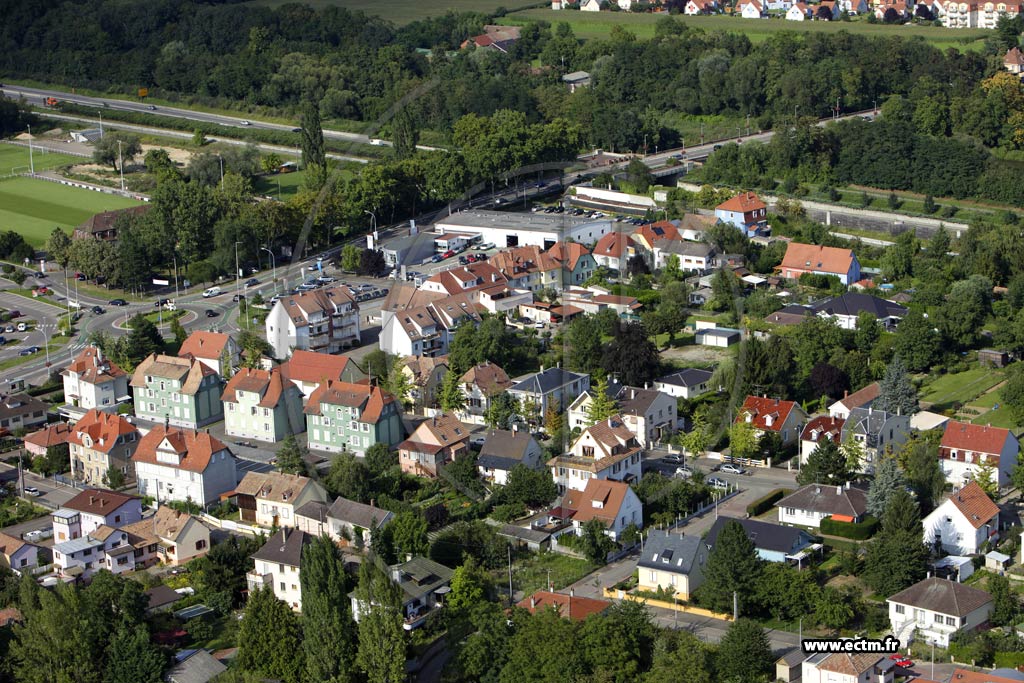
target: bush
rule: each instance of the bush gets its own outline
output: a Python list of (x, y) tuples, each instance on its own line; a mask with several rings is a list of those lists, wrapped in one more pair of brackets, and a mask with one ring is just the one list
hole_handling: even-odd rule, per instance
[(747, 514), (751, 517), (755, 517), (762, 514), (772, 508), (775, 503), (786, 495), (792, 492), (787, 489), (777, 489), (772, 491), (763, 497), (749, 504), (746, 509)]
[(867, 517), (864, 522), (856, 523), (852, 523), (836, 521), (829, 516), (821, 520), (820, 527), (821, 533), (828, 535), (837, 536), (854, 540), (865, 540), (872, 537), (879, 527), (879, 521), (872, 517)]

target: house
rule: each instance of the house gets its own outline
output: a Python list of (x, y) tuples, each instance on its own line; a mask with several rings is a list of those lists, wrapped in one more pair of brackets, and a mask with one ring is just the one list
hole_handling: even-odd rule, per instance
[(43, 425), (47, 422), (47, 414), (50, 406), (42, 400), (23, 393), (0, 397), (0, 433), (6, 432), (8, 433), (23, 429), (27, 431)]
[(305, 409), (309, 448), (329, 452), (352, 452), (361, 456), (372, 446), (378, 443), (386, 444), (390, 449), (400, 441), (404, 433), (399, 405), (392, 395), (379, 387), (366, 383), (353, 383), (337, 381), (326, 381), (310, 397)]
[(873, 472), (874, 464), (880, 456), (888, 452), (897, 452), (906, 441), (910, 432), (910, 416), (890, 413), (870, 407), (853, 409), (843, 425), (841, 440), (844, 443), (852, 442), (860, 446), (862, 453), (861, 471), (868, 473)]
[(521, 26), (484, 25), (484, 33), (470, 38), (461, 44), (461, 49), (472, 45), (478, 48), (484, 48), (496, 50), (506, 54), (520, 37)]
[[(860, 280), (861, 274), (859, 261), (851, 249), (813, 245), (790, 242), (782, 262), (778, 268), (783, 278), (797, 280), (804, 274), (835, 276), (845, 285), (849, 285)], [(797, 3), (787, 14), (787, 19), (791, 19), (789, 15), (804, 3)]]
[(742, 339), (742, 331), (737, 329), (712, 326), (697, 329), (695, 336), (695, 343), (698, 345), (722, 348), (726, 348), (739, 343)]
[(325, 502), (311, 500), (295, 511), (297, 528), (315, 537), (326, 535), (343, 546), (352, 545), (358, 548), (369, 547), (372, 540), (372, 535), (393, 520), (394, 513), (376, 506), (372, 500), (369, 505), (340, 497), (328, 506)]
[(311, 500), (326, 502), (327, 498), (326, 493), (320, 484), (306, 477), (275, 472), (260, 473), (248, 471), (234, 491), (242, 521), (272, 528), (296, 526), (295, 511)]
[(637, 563), (638, 588), (647, 591), (671, 590), (674, 594), (674, 599), (689, 600), (703, 581), (703, 570), (708, 558), (709, 546), (699, 537), (665, 531), (650, 531)]
[(999, 508), (980, 487), (977, 482), (973, 481), (955, 492), (923, 519), (924, 535), (924, 543), (930, 547), (941, 547), (945, 552), (955, 555), (976, 555), (984, 543), (997, 535), (999, 527)]
[(710, 0), (688, 0), (688, 1), (684, 8), (684, 14), (692, 16), (698, 15), (711, 14), (717, 12), (717, 3)]
[[(389, 567), (388, 572), (389, 578), (402, 590), (402, 606), (403, 626), (404, 630), (414, 630), (423, 624), (431, 613), (442, 605), (444, 597), (449, 591), (453, 571), (443, 565), (423, 557), (413, 557), (405, 562)], [(356, 591), (349, 594), (351, 602), (353, 618), (357, 623), (364, 608), (356, 596)]]
[(61, 454), (66, 458), (69, 451), (68, 438), (71, 432), (71, 425), (67, 423), (54, 423), (24, 436), (23, 441), (25, 451), (32, 456), (40, 456), (45, 457), (48, 453)]
[(239, 367), (241, 348), (229, 334), (197, 330), (191, 333), (182, 344), (177, 355), (182, 358), (194, 358), (201, 361), (222, 376), (228, 375), (230, 370)]
[(527, 406), (532, 404), (537, 415), (543, 416), (550, 406), (562, 412), (566, 407), (582, 393), (590, 388), (590, 376), (563, 369), (559, 366), (546, 369), (542, 366), (539, 372), (527, 374), (514, 379), (507, 392), (518, 400), (525, 414), (531, 412)]
[(437, 272), (422, 282), (420, 289), (424, 291), (433, 292), (448, 295), (473, 292), (477, 290), (499, 286), (507, 288), (508, 280), (502, 272), (488, 261), (482, 261), (451, 268)]
[[(142, 205), (118, 210), (101, 212), (93, 215), (83, 223), (75, 227), (72, 234), (72, 239), (94, 239), (111, 242), (116, 241), (117, 237), (116, 222), (122, 216), (140, 216), (146, 213), (152, 206), (144, 204)], [(75, 131), (87, 138), (94, 138), (80, 141), (94, 142), (100, 137), (101, 132), (98, 128), (82, 131)]]
[(622, 386), (615, 397), (619, 413), (623, 418), (626, 426), (636, 437), (641, 446), (645, 448), (653, 448), (657, 444), (668, 440), (676, 432), (677, 416), (677, 401), (671, 396), (656, 389)]
[(800, 679), (802, 672), (802, 664), (806, 657), (801, 648), (795, 647), (784, 654), (775, 662), (776, 672), (776, 681), (781, 681), (784, 683), (792, 683)]
[(982, 349), (978, 351), (978, 361), (980, 366), (986, 366), (998, 368), (1004, 367), (1010, 363), (1010, 355), (1006, 350), (988, 349)]
[(87, 346), (81, 350), (75, 358), (62, 372), (65, 399), (70, 406), (84, 410), (96, 409), (113, 410), (117, 404), (132, 400), (128, 386), (129, 380), (127, 373), (104, 356), (99, 348), (94, 346)]
[(412, 400), (414, 406), (421, 409), (435, 406), (437, 401), (437, 393), (448, 370), (448, 361), (447, 356), (434, 357), (424, 356), (406, 356), (402, 361), (401, 371), (406, 375), (412, 387), (407, 398)]
[(978, 27), (985, 29), (996, 29), (1000, 18), (1005, 17), (1008, 19), (1014, 19), (1021, 11), (1021, 5), (1019, 2), (1009, 3), (1002, 1), (988, 0), (990, 1), (978, 3)]
[(547, 464), (560, 491), (583, 490), (591, 480), (611, 480), (629, 482), (640, 479), (642, 475), (641, 465), (643, 449), (635, 435), (626, 425), (621, 415), (615, 415), (584, 430), (572, 445), (570, 452), (550, 459)]
[(949, 0), (941, 4), (943, 11), (942, 18), (943, 26), (947, 28), (974, 28), (978, 27), (978, 3), (974, 2), (963, 2), (959, 0)]
[(801, 683), (892, 683), (894, 679), (896, 664), (889, 656), (873, 653), (848, 654), (844, 653), (816, 653), (806, 658), (801, 665)]
[(140, 441), (132, 457), (140, 495), (154, 497), (157, 502), (172, 501), (190, 501), (203, 506), (217, 501), (222, 494), (234, 490), (237, 480), (235, 457), (222, 442), (206, 432), (200, 432), (163, 425), (152, 428)]
[(652, 260), (651, 266), (655, 269), (662, 269), (666, 267), (673, 256), (677, 261), (680, 270), (701, 273), (705, 273), (713, 267), (717, 253), (714, 246), (707, 243), (676, 240), (656, 240), (651, 254)]
[(696, 398), (711, 390), (712, 371), (695, 368), (687, 368), (659, 378), (654, 381), (654, 388), (675, 398), (683, 398), (688, 400)]
[(829, 405), (829, 413), (830, 417), (846, 420), (849, 417), (852, 411), (857, 408), (867, 408), (871, 406), (880, 393), (880, 384), (876, 381), (851, 394), (844, 394), (844, 398)]
[(547, 289), (561, 289), (563, 282), (563, 264), (550, 249), (546, 250), (537, 245), (524, 245), (503, 250), (491, 257), (489, 263), (500, 271), (508, 280), (509, 287), (537, 292)]
[(339, 286), (295, 294), (277, 300), (266, 319), (266, 335), (276, 358), (280, 360), (286, 359), (293, 349), (298, 349), (333, 354), (360, 344), (360, 318), (359, 307), (348, 288)]
[(579, 242), (562, 240), (557, 242), (548, 249), (547, 253), (562, 266), (562, 286), (579, 285), (591, 278), (597, 266), (596, 260), (589, 249)]
[[(570, 430), (582, 429), (590, 425), (588, 414), (593, 403), (595, 387), (592, 387), (579, 395), (568, 407), (565, 414), (567, 420), (565, 424)], [(612, 375), (608, 375), (606, 382), (606, 398), (614, 402), (617, 394), (623, 385)]]
[(766, 432), (773, 432), (778, 434), (784, 446), (795, 443), (800, 435), (804, 424), (808, 419), (808, 415), (797, 402), (753, 396), (747, 396), (736, 418), (735, 423), (746, 422), (751, 424), (758, 439)]
[(230, 436), (242, 437), (272, 443), (283, 440), (286, 436), (303, 432), (306, 428), (306, 421), (303, 416), (302, 393), (294, 384), (285, 380), (279, 368), (269, 370), (241, 368), (229, 380), (221, 396), (225, 422), (225, 433)]
[(100, 570), (106, 570), (118, 575), (136, 570), (135, 549), (127, 531), (106, 525), (102, 525), (82, 536), (54, 544), (52, 551), (53, 555), (53, 566), (60, 577), (87, 579)]
[(690, 306), (703, 306), (714, 298), (714, 291), (710, 288), (706, 287), (702, 287), (690, 292), (688, 299)]
[(477, 468), (482, 477), (497, 485), (506, 485), (509, 473), (516, 465), (522, 464), (530, 470), (541, 471), (545, 466), (542, 449), (535, 439), (527, 432), (514, 428), (510, 430), (489, 430), (486, 435), (486, 439), (477, 458)]
[(139, 363), (132, 376), (131, 385), (134, 391), (135, 415), (141, 419), (159, 423), (168, 422), (173, 425), (191, 429), (196, 429), (223, 418), (223, 405), (221, 401), (221, 377), (202, 361), (153, 353)]
[(227, 666), (204, 649), (186, 650), (175, 658), (175, 662), (164, 675), (164, 680), (168, 683), (208, 683), (220, 674), (227, 670)]
[(653, 263), (653, 254), (656, 244), (660, 243), (684, 240), (677, 225), (679, 221), (664, 220), (641, 225), (631, 235), (633, 241), (637, 248), (638, 252), (643, 254), (648, 263)]
[(296, 386), (302, 393), (304, 402), (308, 400), (314, 391), (327, 381), (355, 381), (362, 375), (348, 357), (295, 349), (288, 360), (279, 366), (283, 378)]
[(18, 571), (30, 570), (38, 565), (38, 546), (7, 534), (0, 532), (0, 567)]
[(768, 16), (759, 0), (742, 0), (737, 5), (737, 9), (741, 17), (745, 19), (759, 19)]
[(481, 424), (486, 421), (486, 416), (493, 398), (509, 389), (513, 384), (505, 372), (499, 365), (486, 361), (469, 369), (459, 380), (459, 388), (465, 399), (464, 407), (459, 413), (459, 417), (466, 422)]
[(273, 534), (265, 544), (252, 556), (254, 568), (247, 573), (246, 578), (249, 593), (270, 587), (278, 599), (286, 603), (296, 612), (301, 612), (302, 604), (300, 574), (302, 551), (313, 539), (309, 534), (297, 529), (282, 528), (279, 533)]
[(164, 584), (157, 584), (159, 585), (145, 591), (148, 603), (146, 614), (151, 615), (162, 612), (166, 612), (170, 610), (173, 605), (185, 596)]
[(141, 545), (156, 545), (154, 559), (169, 566), (181, 566), (207, 553), (211, 545), (210, 530), (195, 516), (161, 505), (152, 516), (121, 527), (132, 536), (142, 540)]
[(126, 483), (134, 483), (136, 479), (135, 467), (130, 462), (141, 438), (137, 427), (121, 415), (106, 413), (93, 408), (74, 424), (68, 437), (71, 474), (72, 480), (93, 486), (100, 486), (109, 480), (110, 469), (120, 470)]
[(840, 444), (843, 426), (846, 421), (842, 418), (836, 418), (828, 416), (818, 416), (809, 420), (801, 432), (800, 457), (801, 464), (806, 464), (809, 456), (821, 442), (828, 440)]
[(531, 614), (536, 614), (547, 609), (554, 609), (562, 617), (574, 622), (580, 622), (584, 621), (593, 614), (599, 614), (612, 605), (611, 601), (599, 599), (575, 596), (571, 587), (568, 594), (557, 593), (552, 591), (539, 590), (519, 602), (516, 606), (526, 610)]
[(784, 563), (797, 557), (804, 551), (814, 545), (816, 541), (815, 537), (802, 529), (749, 519), (738, 519), (721, 516), (713, 524), (703, 540), (710, 550), (713, 550), (718, 535), (727, 522), (733, 521), (740, 524), (748, 537), (754, 545), (758, 555), (762, 559), (769, 562)]
[(597, 519), (605, 526), (604, 533), (614, 540), (618, 540), (627, 527), (634, 525), (638, 530), (643, 528), (642, 502), (629, 485), (623, 482), (590, 478), (583, 490), (573, 489), (568, 490), (562, 500), (561, 507), (570, 511), (573, 527), (577, 535), (582, 535), (584, 525), (591, 520)]
[(867, 510), (867, 495), (865, 490), (852, 486), (848, 483), (844, 486), (837, 486), (813, 484), (806, 485), (775, 503), (775, 507), (779, 508), (779, 523), (819, 528), (822, 518), (830, 517), (836, 521), (859, 522), (863, 520)]
[[(382, 324), (379, 341), (380, 349), (398, 356), (440, 356), (448, 354), (449, 345), (460, 324), (479, 324), (481, 318), (479, 310), (466, 293), (447, 296), (433, 294), (437, 299), (414, 305), (396, 306), (391, 295), (397, 293), (393, 289), (381, 311)], [(413, 303), (423, 299), (413, 297)]]
[(1024, 69), (1024, 55), (1018, 47), (1014, 46), (1008, 50), (1003, 60), (1003, 65), (1006, 70), (1014, 74), (1021, 74)]
[(451, 413), (440, 413), (422, 422), (408, 439), (398, 445), (400, 466), (403, 473), (435, 478), (440, 468), (462, 456), (468, 452), (469, 429)]
[(909, 642), (909, 636), (915, 631), (921, 634), (926, 642), (933, 642), (940, 647), (947, 647), (953, 634), (962, 631), (972, 631), (987, 622), (992, 609), (992, 598), (987, 592), (953, 581), (933, 577), (927, 578), (887, 598), (889, 618), (894, 635), (904, 643)]
[[(720, 204), (715, 209), (715, 216), (721, 222), (732, 225), (741, 230), (749, 237), (767, 235), (769, 230), (767, 223), (767, 206), (754, 192), (743, 192)], [(757, 0), (751, 0), (746, 5), (744, 11), (759, 12)], [(759, 18), (759, 14), (753, 18)]]
[(862, 312), (866, 312), (876, 319), (885, 329), (890, 330), (894, 329), (902, 318), (906, 316), (910, 309), (899, 304), (866, 294), (854, 292), (849, 293), (813, 304), (810, 308), (812, 312), (820, 317), (833, 320), (842, 329), (855, 330), (858, 317)]
[(589, 86), (591, 83), (591, 76), (588, 72), (582, 71), (575, 71), (562, 76), (561, 80), (568, 86), (570, 94), (576, 92), (576, 90)]
[(950, 420), (947, 424), (940, 445), (939, 454), (940, 464), (948, 482), (958, 486), (971, 479), (976, 479), (978, 470), (984, 465), (994, 468), (994, 477), (1001, 488), (1009, 485), (1010, 474), (1016, 465), (1020, 446), (1017, 438), (1010, 430), (986, 425), (980, 425)]
[(602, 0), (582, 0), (580, 6), (580, 11), (593, 12), (597, 12), (601, 10)]
[(799, 21), (812, 20), (814, 16), (814, 11), (803, 2), (797, 2), (790, 7), (786, 12), (785, 17), (786, 20), (795, 21)]
[(75, 496), (51, 516), (53, 526), (55, 543), (82, 537), (91, 533), (101, 526), (120, 527), (140, 520), (142, 516), (141, 498), (103, 489), (86, 489)]

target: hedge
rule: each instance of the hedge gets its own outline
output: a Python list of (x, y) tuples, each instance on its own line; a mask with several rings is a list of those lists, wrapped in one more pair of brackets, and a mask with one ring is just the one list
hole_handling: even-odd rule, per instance
[(879, 527), (879, 520), (872, 517), (867, 517), (863, 522), (857, 523), (852, 523), (835, 521), (831, 517), (827, 517), (821, 520), (820, 526), (820, 530), (822, 534), (838, 536), (855, 540), (865, 540), (873, 536)]
[(751, 517), (755, 517), (760, 515), (772, 508), (776, 502), (793, 491), (787, 489), (775, 489), (763, 497), (749, 504), (746, 509), (747, 514)]

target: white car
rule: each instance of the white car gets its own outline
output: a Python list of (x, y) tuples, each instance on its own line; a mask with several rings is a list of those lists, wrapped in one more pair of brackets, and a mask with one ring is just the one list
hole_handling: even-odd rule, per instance
[(27, 326), (23, 321), (22, 323), (18, 323), (17, 327), (17, 331), (21, 332), (25, 332), (27, 330)]
[(241, 122), (240, 120), (240, 125), (245, 126), (249, 126), (251, 125), (250, 121), (246, 120), (242, 120)]
[(480, 251), (484, 251), (495, 248), (495, 243), (486, 242), (488, 243), (483, 243), (475, 247), (475, 250)]
[(726, 490), (730, 487), (729, 482), (723, 479), (716, 477), (711, 477), (706, 480), (707, 484), (713, 488), (722, 490)]
[(28, 532), (24, 535), (25, 540), (32, 542), (37, 542), (47, 538), (53, 537), (53, 529), (52, 528), (47, 528), (35, 530)]
[(731, 463), (726, 463), (728, 464), (724, 464), (720, 467), (720, 471), (724, 473), (735, 474), (740, 475), (745, 474), (746, 470), (739, 466)]
[(214, 297), (221, 294), (221, 288), (216, 286), (207, 289), (202, 293), (203, 298), (209, 298)]
[(25, 486), (24, 491), (25, 495), (33, 496), (34, 497), (38, 497), (42, 495), (40, 490), (33, 486)]
[(681, 466), (676, 468), (675, 472), (675, 476), (681, 478), (690, 478), (693, 474), (692, 469), (687, 466)]

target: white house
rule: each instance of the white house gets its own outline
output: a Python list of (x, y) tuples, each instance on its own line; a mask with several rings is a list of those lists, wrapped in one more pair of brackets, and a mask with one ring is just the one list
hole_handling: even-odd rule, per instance
[(855, 443), (860, 447), (862, 458), (859, 471), (867, 473), (873, 472), (875, 462), (885, 453), (898, 451), (906, 441), (910, 433), (910, 417), (869, 407), (853, 409), (843, 425), (841, 439), (843, 443)]
[(806, 658), (801, 665), (801, 683), (893, 683), (896, 663), (886, 655), (865, 653), (857, 654), (835, 653), (818, 653)]
[(818, 416), (808, 421), (801, 434), (800, 457), (801, 464), (806, 464), (808, 458), (818, 445), (827, 439), (836, 443), (840, 443), (844, 420), (840, 418), (836, 418), (825, 416)]
[(947, 647), (953, 634), (959, 631), (971, 631), (986, 623), (992, 610), (992, 599), (988, 592), (954, 581), (932, 577), (923, 580), (887, 599), (890, 622), (894, 635), (906, 645), (915, 631), (923, 635), (925, 642), (931, 642), (940, 647)]
[(279, 533), (275, 533), (252, 557), (255, 567), (246, 575), (248, 590), (255, 591), (268, 587), (272, 589), (276, 597), (286, 603), (296, 612), (301, 612), (302, 605), (300, 575), (302, 548), (312, 541), (312, 537), (301, 530), (283, 528)]
[(360, 341), (360, 318), (359, 307), (347, 287), (332, 287), (324, 289), (304, 292), (277, 300), (266, 319), (266, 335), (277, 359), (286, 359), (293, 348), (334, 354), (353, 346), (358, 346)]
[(888, 330), (895, 328), (901, 319), (906, 316), (909, 310), (900, 304), (866, 294), (855, 292), (849, 292), (841, 296), (821, 301), (811, 306), (810, 310), (820, 317), (831, 320), (843, 329), (850, 330), (856, 329), (856, 323), (860, 313), (865, 312), (871, 315), (878, 323)]
[(677, 414), (677, 402), (673, 397), (656, 389), (622, 386), (615, 397), (615, 401), (627, 427), (634, 433), (643, 448), (652, 448), (656, 444), (669, 438), (676, 432)]
[(459, 380), (459, 388), (465, 399), (465, 404), (462, 410), (458, 411), (457, 415), (463, 422), (481, 424), (485, 423), (491, 400), (508, 389), (512, 383), (507, 374), (501, 367), (488, 360), (467, 370)]
[(477, 468), (482, 477), (498, 485), (505, 485), (508, 480), (508, 473), (517, 465), (521, 464), (532, 470), (539, 471), (544, 469), (543, 451), (531, 434), (514, 428), (513, 430), (489, 430), (486, 435), (486, 440), (482, 446), (477, 459)]
[(374, 506), (373, 501), (368, 505), (340, 497), (329, 505), (324, 502), (312, 500), (295, 510), (296, 527), (314, 537), (326, 535), (342, 546), (353, 546), (357, 549), (370, 546), (373, 534), (390, 522), (395, 517), (393, 512)]
[(242, 521), (270, 528), (296, 526), (296, 510), (311, 500), (327, 502), (326, 492), (320, 484), (306, 477), (281, 473), (275, 471), (260, 473), (249, 471), (238, 484), (235, 491)]
[(687, 368), (657, 379), (654, 383), (654, 388), (675, 398), (693, 399), (711, 390), (712, 371), (694, 368)]
[(833, 418), (843, 419), (844, 420), (849, 418), (852, 410), (859, 408), (869, 408), (880, 393), (880, 384), (876, 381), (851, 394), (847, 394), (841, 399), (833, 403), (829, 407), (829, 416)]
[(135, 467), (139, 493), (143, 496), (152, 496), (158, 501), (191, 501), (201, 506), (216, 502), (221, 494), (233, 490), (237, 482), (236, 459), (223, 443), (208, 433), (165, 426), (157, 426), (150, 430), (140, 441), (132, 457)]
[(538, 415), (542, 417), (551, 405), (561, 412), (581, 394), (590, 389), (590, 375), (577, 373), (557, 367), (545, 369), (542, 365), (540, 372), (533, 373), (515, 378), (507, 392), (520, 401), (520, 406), (525, 409), (528, 403), (532, 403)]
[(381, 313), (382, 325), (378, 344), (381, 350), (401, 357), (426, 355), (434, 357), (447, 354), (449, 345), (460, 324), (478, 324), (482, 317), (467, 294), (455, 294), (420, 305), (388, 307), (387, 299)]
[(117, 575), (135, 570), (135, 551), (126, 530), (103, 525), (83, 536), (58, 543), (53, 546), (53, 565), (61, 577), (89, 578), (98, 571), (105, 569)]
[(795, 402), (756, 396), (747, 396), (735, 419), (736, 423), (745, 422), (751, 425), (758, 439), (766, 432), (773, 432), (779, 435), (782, 444), (787, 445), (795, 443), (800, 436), (803, 426), (808, 419), (807, 414), (800, 405)]
[(775, 503), (779, 511), (779, 523), (819, 528), (822, 518), (831, 517), (834, 521), (851, 522), (860, 522), (867, 513), (867, 494), (865, 490), (852, 486), (848, 483), (844, 486), (839, 486), (812, 484), (806, 485)]
[(173, 509), (167, 506), (160, 506), (153, 515), (135, 523), (121, 527), (135, 540), (133, 544), (137, 549), (143, 544), (156, 545), (155, 559), (170, 566), (181, 566), (196, 558), (206, 554), (210, 547), (210, 531), (197, 517)]
[(957, 492), (953, 494), (937, 507), (923, 520), (924, 534), (924, 543), (931, 547), (938, 543), (944, 551), (954, 555), (973, 555), (978, 553), (982, 544), (997, 534), (999, 527), (999, 508), (982, 489), (977, 482), (972, 481)]
[(706, 564), (709, 550), (707, 544), (698, 536), (670, 533), (666, 531), (651, 531), (647, 538), (644, 548), (637, 562), (638, 587), (642, 590), (653, 591), (671, 589), (677, 599), (688, 601), (703, 581), (703, 569)]
[(101, 350), (94, 346), (86, 346), (62, 372), (65, 400), (72, 406), (84, 412), (91, 409), (113, 410), (119, 402), (131, 401), (131, 393), (128, 388), (129, 378), (128, 374), (118, 366), (104, 357)]
[(802, 2), (797, 2), (790, 7), (786, 12), (785, 17), (786, 20), (795, 21), (800, 21), (811, 20), (813, 17), (813, 10), (804, 3)]
[(30, 570), (38, 564), (38, 546), (7, 534), (0, 532), (0, 567), (4, 567), (18, 571)]
[(766, 13), (759, 0), (747, 0), (739, 3), (737, 6), (740, 11), (741, 17), (745, 19), (759, 19), (765, 17)]
[(55, 543), (82, 537), (102, 526), (120, 527), (140, 520), (142, 515), (141, 498), (103, 489), (86, 489), (75, 496), (50, 516), (53, 526)]
[(629, 525), (635, 525), (638, 529), (643, 527), (642, 502), (627, 483), (591, 478), (582, 490), (569, 490), (563, 498), (560, 506), (572, 512), (572, 524), (577, 535), (582, 535), (582, 528), (589, 520), (596, 519), (605, 524), (605, 534), (616, 540)]
[(572, 445), (570, 453), (553, 457), (547, 464), (560, 491), (572, 489), (583, 490), (592, 479), (603, 480), (608, 479), (627, 482), (638, 480), (643, 476), (641, 464), (643, 449), (635, 435), (626, 425), (622, 415), (614, 415), (606, 420), (588, 427)]
[(956, 486), (976, 477), (979, 469), (984, 466), (992, 467), (1000, 488), (1010, 485), (1010, 474), (1016, 465), (1020, 446), (1018, 440), (1010, 430), (1001, 428), (954, 421), (949, 421), (946, 426), (939, 450), (940, 465), (948, 481)]

